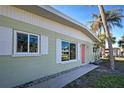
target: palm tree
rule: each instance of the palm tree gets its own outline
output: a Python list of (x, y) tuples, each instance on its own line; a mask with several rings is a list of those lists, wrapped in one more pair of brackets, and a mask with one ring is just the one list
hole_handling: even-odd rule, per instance
[(116, 43), (116, 36), (115, 38), (111, 32), (110, 34), (112, 42), (112, 45)]
[(116, 42), (116, 37), (112, 37), (112, 44), (115, 44)]
[(93, 31), (98, 32), (98, 36), (100, 35), (102, 30), (103, 30), (106, 36), (106, 38), (108, 42), (110, 57), (111, 68), (113, 71), (115, 67), (114, 64), (114, 60), (113, 55), (112, 42), (113, 40), (110, 34), (110, 31), (109, 30), (113, 29), (111, 28), (116, 26), (121, 28), (123, 27), (122, 24), (122, 18), (121, 20), (122, 16), (123, 18), (122, 11), (121, 9), (113, 9), (108, 11), (104, 11), (104, 7), (102, 6), (98, 6), (100, 13), (100, 15), (92, 14), (94, 15), (92, 15), (95, 20), (94, 21), (90, 21), (90, 23), (92, 23), (91, 27)]
[(108, 42), (109, 50), (110, 62), (112, 71), (113, 70), (115, 70), (115, 67), (113, 53), (112, 42), (110, 34), (109, 27), (107, 27), (111, 25), (107, 24), (107, 19), (105, 18), (107, 18), (105, 14), (104, 7), (101, 5), (98, 6), (101, 17), (103, 25), (103, 27), (105, 30), (106, 37)]
[(105, 56), (105, 43), (106, 37), (104, 33), (100, 33), (98, 36), (99, 40), (100, 40), (99, 47), (101, 51), (102, 58), (106, 57)]
[[(123, 27), (122, 23), (122, 19), (121, 18), (123, 17), (122, 13), (122, 9), (114, 9), (106, 11), (105, 10), (105, 14), (107, 22), (109, 29), (112, 29), (112, 27), (116, 27), (114, 26), (122, 28)], [(103, 32), (104, 31), (106, 30), (104, 29), (102, 20), (101, 15), (98, 15), (94, 13), (93, 12), (92, 16), (94, 20), (93, 21), (89, 21), (90, 24), (91, 22), (91, 27), (92, 31), (96, 32), (100, 32), (98, 33), (100, 34), (103, 28)]]
[[(101, 51), (102, 57), (103, 59), (105, 56), (105, 45), (106, 37), (105, 33), (101, 33), (98, 35), (99, 41), (100, 39), (99, 47)], [(116, 42), (116, 37), (113, 37), (113, 35), (111, 33), (112, 43), (113, 44), (117, 43)]]

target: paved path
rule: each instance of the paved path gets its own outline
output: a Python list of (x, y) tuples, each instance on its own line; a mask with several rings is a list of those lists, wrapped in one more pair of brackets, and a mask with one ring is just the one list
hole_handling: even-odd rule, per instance
[(86, 65), (85, 65), (75, 70), (71, 71), (67, 73), (65, 73), (61, 75), (56, 77), (43, 82), (32, 86), (29, 88), (59, 88), (63, 87), (74, 80), (85, 74), (94, 69), (98, 67), (98, 66), (92, 64), (88, 64)]

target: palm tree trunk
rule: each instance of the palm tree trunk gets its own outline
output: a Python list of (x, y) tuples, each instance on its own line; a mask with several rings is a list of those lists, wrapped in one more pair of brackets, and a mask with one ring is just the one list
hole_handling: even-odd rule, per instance
[(102, 58), (105, 58), (105, 43), (102, 48), (103, 53)]
[(115, 66), (114, 62), (113, 51), (111, 38), (109, 29), (107, 25), (106, 17), (105, 16), (104, 7), (101, 5), (98, 6), (102, 20), (104, 28), (105, 28), (105, 32), (108, 43), (109, 51), (110, 62), (110, 66), (112, 70), (115, 70)]

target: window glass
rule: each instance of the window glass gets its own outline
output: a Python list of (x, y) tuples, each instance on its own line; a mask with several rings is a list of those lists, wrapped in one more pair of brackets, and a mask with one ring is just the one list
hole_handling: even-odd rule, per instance
[(29, 51), (32, 52), (38, 52), (38, 36), (30, 35), (29, 40), (30, 38), (29, 42), (30, 40), (30, 45), (29, 43), (30, 48)]
[(70, 48), (70, 44), (67, 42), (62, 41), (62, 61), (68, 61), (70, 58), (69, 54), (70, 56), (70, 52), (68, 51), (70, 51), (69, 46)]
[(70, 43), (70, 60), (76, 59), (76, 44), (72, 43)]
[(17, 52), (28, 52), (28, 35), (26, 34), (21, 33), (17, 33)]

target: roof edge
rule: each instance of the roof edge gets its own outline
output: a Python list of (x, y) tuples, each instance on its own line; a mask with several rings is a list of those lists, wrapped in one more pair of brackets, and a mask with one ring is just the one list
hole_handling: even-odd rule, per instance
[(84, 28), (97, 39), (98, 39), (98, 42), (99, 40), (97, 36), (92, 32), (91, 31), (87, 26), (81, 23), (76, 20), (75, 20), (72, 18), (66, 15), (53, 7), (49, 5), (41, 5), (43, 6), (39, 6), (51, 12), (56, 14), (57, 15), (62, 17), (69, 21), (70, 21)]
[(45, 17), (49, 19), (60, 23), (74, 28), (75, 29), (76, 29), (84, 33), (85, 34), (91, 39), (95, 42), (100, 42), (100, 41), (96, 35), (86, 26), (85, 26), (81, 23), (64, 14), (51, 6), (47, 5), (13, 5), (13, 6), (24, 10), (35, 14), (41, 16)]

